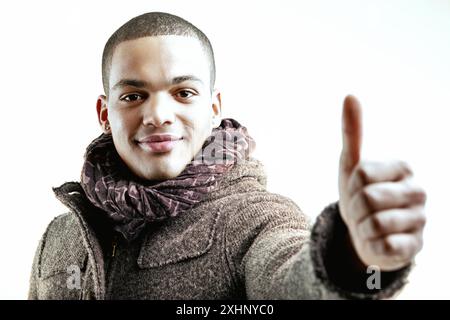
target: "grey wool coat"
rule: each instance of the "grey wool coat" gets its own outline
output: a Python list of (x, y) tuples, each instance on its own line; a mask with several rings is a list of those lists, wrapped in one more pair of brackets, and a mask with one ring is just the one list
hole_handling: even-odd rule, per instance
[(262, 299), (376, 299), (392, 297), (405, 283), (410, 267), (393, 272), (381, 273), (381, 287), (370, 290), (365, 283), (370, 274), (353, 267), (350, 251), (345, 244), (348, 239), (347, 230), (340, 217), (337, 203), (333, 203), (325, 208), (311, 228), (305, 215), (291, 199), (266, 191), (266, 176), (262, 164), (254, 158), (236, 165), (224, 175), (216, 189), (204, 200), (182, 215), (149, 225), (138, 239), (129, 243), (116, 235), (101, 211), (88, 201), (79, 183), (68, 182), (54, 189), (57, 198), (69, 208), (68, 212), (52, 219), (40, 241), (33, 261), (29, 292), (29, 299)]

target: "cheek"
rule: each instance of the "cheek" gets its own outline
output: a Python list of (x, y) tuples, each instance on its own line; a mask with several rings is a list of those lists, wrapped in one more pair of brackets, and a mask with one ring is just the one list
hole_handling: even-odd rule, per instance
[(109, 116), (109, 118), (112, 130), (118, 134), (122, 134), (130, 132), (134, 130), (135, 128), (139, 126), (139, 118), (136, 113), (128, 112), (119, 112), (115, 111), (117, 112), (112, 112)]
[(211, 127), (208, 120), (208, 122), (204, 121), (202, 124), (198, 124), (198, 127), (197, 127), (195, 132), (196, 136), (194, 142), (194, 153), (196, 153), (200, 150), (207, 139), (211, 134), (212, 132)]
[(191, 114), (189, 121), (193, 130), (192, 135), (193, 140), (198, 144), (202, 144), (207, 137), (211, 134), (212, 130), (212, 126), (211, 113), (203, 108), (203, 110), (197, 110), (196, 114)]

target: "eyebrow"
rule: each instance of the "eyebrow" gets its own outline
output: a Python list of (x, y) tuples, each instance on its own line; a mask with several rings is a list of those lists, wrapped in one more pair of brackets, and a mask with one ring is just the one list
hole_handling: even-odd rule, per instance
[[(146, 81), (137, 79), (122, 79), (116, 83), (112, 88), (111, 90), (114, 90), (121, 87), (130, 86), (141, 88), (145, 87), (150, 86), (150, 83)], [(192, 75), (185, 75), (181, 76), (178, 76), (173, 78), (170, 83), (173, 85), (179, 84), (186, 81), (192, 81), (199, 82), (203, 85), (203, 81), (197, 77), (196, 77)]]

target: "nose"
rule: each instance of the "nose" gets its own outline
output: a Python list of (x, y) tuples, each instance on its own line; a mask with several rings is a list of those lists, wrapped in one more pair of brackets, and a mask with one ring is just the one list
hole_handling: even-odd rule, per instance
[(151, 96), (148, 104), (143, 105), (144, 108), (143, 113), (143, 124), (146, 126), (151, 125), (157, 127), (161, 127), (165, 125), (169, 125), (173, 123), (175, 118), (173, 106), (172, 106), (170, 101), (161, 94), (155, 94)]

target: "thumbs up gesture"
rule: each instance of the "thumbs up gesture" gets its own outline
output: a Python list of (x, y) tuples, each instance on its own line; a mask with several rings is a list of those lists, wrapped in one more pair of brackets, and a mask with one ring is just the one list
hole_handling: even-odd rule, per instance
[(360, 152), (362, 140), (362, 119), (360, 103), (352, 96), (347, 96), (344, 102), (342, 117), (343, 148), (340, 156), (339, 177), (339, 207), (342, 218), (347, 226), (353, 246), (360, 259), (366, 266), (375, 265), (379, 267), (381, 271), (393, 271), (408, 265), (422, 248), (423, 242), (423, 230), (426, 221), (424, 208), (426, 200), (426, 194), (423, 189), (414, 184), (412, 171), (408, 164), (402, 161), (384, 162), (360, 161)]

